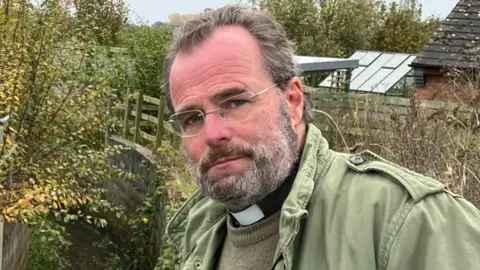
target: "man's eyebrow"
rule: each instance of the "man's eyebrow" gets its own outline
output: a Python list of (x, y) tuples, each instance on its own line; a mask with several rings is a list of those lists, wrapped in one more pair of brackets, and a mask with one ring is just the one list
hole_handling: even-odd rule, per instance
[(238, 87), (232, 87), (221, 91), (215, 94), (211, 97), (208, 99), (212, 102), (215, 103), (215, 101), (220, 101), (229, 97), (239, 94), (247, 92), (248, 91), (244, 88)]
[[(232, 96), (243, 93), (247, 92), (247, 88), (236, 87), (232, 87), (223, 90), (217, 93), (210, 97), (209, 96), (209, 100), (213, 103), (217, 102)], [(183, 112), (191, 110), (202, 110), (201, 106), (197, 104), (185, 104), (187, 105), (181, 106), (176, 111), (176, 113)]]
[(183, 106), (182, 106), (175, 112), (178, 113), (183, 112), (191, 110), (200, 110), (202, 109), (198, 106), (200, 105), (194, 104), (188, 104)]

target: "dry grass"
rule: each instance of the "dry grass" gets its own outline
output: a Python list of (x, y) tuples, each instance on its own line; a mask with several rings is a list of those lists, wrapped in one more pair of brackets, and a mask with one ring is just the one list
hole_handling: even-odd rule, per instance
[(163, 143), (155, 153), (161, 158), (163, 166), (161, 171), (166, 181), (166, 188), (168, 193), (169, 203), (171, 208), (169, 214), (172, 214), (185, 200), (190, 195), (195, 191), (197, 187), (192, 178), (189, 171), (186, 154), (172, 143), (169, 140), (168, 143)]
[[(455, 192), (464, 196), (480, 208), (480, 132), (478, 92), (476, 86), (470, 84), (472, 96), (469, 102), (463, 103), (472, 111), (468, 114), (460, 113), (454, 109), (441, 109), (433, 113), (427, 110), (420, 105), (419, 101), (412, 97), (407, 110), (400, 113), (393, 110), (388, 113), (378, 111), (379, 106), (374, 101), (367, 105), (363, 104), (362, 110), (358, 110), (358, 106), (354, 103), (347, 109), (333, 109), (323, 110), (319, 108), (313, 109), (316, 124), (329, 128), (323, 132), (331, 144), (332, 148), (339, 151), (356, 152), (366, 149), (373, 151), (396, 163), (445, 183)], [(461, 85), (458, 80), (452, 80), (450, 87), (453, 91)]]

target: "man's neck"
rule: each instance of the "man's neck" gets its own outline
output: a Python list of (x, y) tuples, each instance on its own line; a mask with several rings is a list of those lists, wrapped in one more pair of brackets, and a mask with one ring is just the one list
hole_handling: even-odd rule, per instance
[(295, 164), (290, 174), (280, 186), (280, 187), (268, 195), (263, 199), (259, 202), (241, 211), (229, 211), (233, 218), (235, 226), (245, 226), (252, 225), (274, 214), (280, 210), (289, 194), (297, 173), (298, 168), (298, 164)]
[(282, 208), (284, 202), (288, 196), (295, 180), (302, 154), (306, 138), (306, 134), (308, 130), (308, 125), (304, 124), (303, 129), (300, 130), (299, 139), (298, 159), (292, 168), (290, 174), (280, 186), (280, 187), (275, 190), (259, 202), (241, 210), (235, 211), (234, 209), (230, 209), (230, 214), (233, 216), (234, 226), (245, 226), (252, 225), (267, 218), (277, 212)]

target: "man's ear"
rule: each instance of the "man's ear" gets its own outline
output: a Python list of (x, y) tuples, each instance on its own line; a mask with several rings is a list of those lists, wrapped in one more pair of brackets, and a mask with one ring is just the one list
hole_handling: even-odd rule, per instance
[(304, 96), (303, 95), (303, 87), (302, 83), (298, 77), (294, 77), (289, 80), (287, 88), (284, 92), (284, 96), (287, 103), (288, 108), (292, 124), (294, 127), (302, 123), (303, 119)]

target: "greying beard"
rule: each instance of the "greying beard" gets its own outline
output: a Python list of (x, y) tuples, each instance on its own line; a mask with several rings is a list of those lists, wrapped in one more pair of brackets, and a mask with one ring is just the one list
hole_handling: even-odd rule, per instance
[[(193, 164), (191, 156), (189, 162), (191, 171), (202, 194), (226, 205), (230, 210), (235, 211), (242, 210), (253, 204), (257, 203), (280, 186), (290, 174), (294, 165), (299, 158), (298, 139), (291, 125), (290, 117), (287, 110), (286, 102), (281, 98), (280, 115), (278, 121), (279, 129), (270, 131), (262, 144), (243, 147), (222, 145), (217, 148), (212, 150), (208, 155), (197, 164)], [(237, 174), (233, 174), (215, 179), (208, 178), (208, 169), (211, 163), (217, 159), (223, 157), (234, 156), (242, 153), (251, 159), (251, 164), (243, 173)]]

